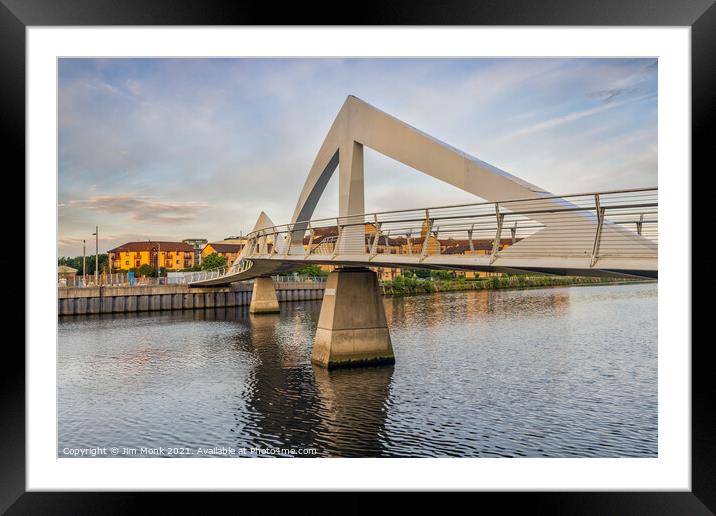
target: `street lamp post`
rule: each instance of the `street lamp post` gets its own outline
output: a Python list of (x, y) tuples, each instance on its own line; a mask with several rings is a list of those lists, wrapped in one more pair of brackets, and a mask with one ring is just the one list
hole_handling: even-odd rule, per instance
[(96, 254), (95, 275), (95, 285), (98, 286), (99, 284), (99, 272), (98, 245), (98, 226), (96, 226), (96, 230), (94, 234), (92, 235), (96, 237)]
[(86, 284), (86, 241), (87, 240), (83, 239), (83, 265), (82, 269), (83, 277), (83, 286), (87, 285)]

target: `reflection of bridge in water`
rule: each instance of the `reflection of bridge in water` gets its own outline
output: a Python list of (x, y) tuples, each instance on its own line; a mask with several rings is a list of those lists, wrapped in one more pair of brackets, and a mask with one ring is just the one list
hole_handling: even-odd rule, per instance
[[(313, 448), (325, 453), (328, 449), (333, 456), (380, 456), (385, 445), (381, 441), (384, 430), (386, 412), (384, 408), (389, 396), (389, 390), (393, 367), (329, 370), (315, 367), (311, 370), (301, 366), (305, 357), (305, 341), (296, 342), (287, 335), (286, 318), (307, 316), (293, 305), (280, 316), (276, 314), (249, 315), (247, 321), (251, 331), (249, 341), (257, 359), (244, 395), (248, 410), (256, 415), (250, 420), (253, 427), (245, 429), (245, 433), (254, 436), (250, 445), (262, 448), (270, 448), (289, 442), (293, 448)], [(296, 323), (297, 333), (301, 333), (306, 321), (301, 320)], [(261, 441), (262, 436), (271, 436), (265, 441)], [(359, 385), (361, 390), (359, 396), (356, 390)]]
[[(547, 274), (657, 278), (658, 274), (658, 204), (656, 188), (639, 189), (556, 196), (435, 139), (350, 95), (338, 114), (319, 151), (301, 193), (290, 224), (276, 225), (262, 212), (239, 258), (229, 268), (195, 273), (186, 279), (191, 286), (214, 286), (255, 278), (251, 307), (253, 313), (277, 312), (278, 303), (270, 276), (312, 264), (330, 264), (338, 267), (328, 278), (313, 351), (313, 361), (326, 367), (395, 361), (376, 277), (367, 267), (411, 267), (515, 273), (535, 272)], [(364, 197), (363, 145), (488, 201), (481, 203), (365, 214)], [(310, 220), (316, 206), (336, 167), (339, 171), (339, 213), (337, 218)], [(440, 243), (446, 240), (464, 253), (444, 252)], [(476, 243), (491, 242), (486, 249)], [(389, 243), (400, 242), (400, 250)]]
[[(355, 457), (412, 456), (411, 447), (424, 438), (432, 444), (430, 454), (441, 456), (453, 454), (437, 431), (428, 431), (419, 438), (409, 432), (396, 431), (396, 412), (404, 396), (411, 396), (409, 387), (396, 376), (392, 366), (325, 370), (319, 366), (306, 367), (306, 340), (315, 325), (321, 301), (308, 301), (304, 303), (286, 303), (279, 314), (250, 315), (246, 310), (216, 309), (194, 313), (198, 319), (233, 320), (249, 330), (237, 332), (235, 348), (252, 354), (251, 367), (241, 395), (244, 405), (237, 409), (250, 415), (238, 418), (234, 430), (238, 447), (316, 449), (319, 456)], [(414, 298), (391, 298), (386, 304), (386, 314), (389, 324), (395, 319), (405, 340), (407, 329), (422, 326), (446, 329), (445, 314), (470, 324), (491, 319), (495, 310), (501, 310), (503, 320), (547, 309), (558, 313), (568, 309), (570, 296), (560, 288), (542, 294), (517, 297), (512, 292), (498, 291), (455, 292), (440, 296), (424, 296), (417, 304)], [(424, 359), (430, 360), (451, 344), (444, 342), (427, 343)], [(419, 366), (414, 362), (404, 365), (408, 371)], [(470, 303), (459, 302), (455, 299), (469, 299)], [(424, 380), (429, 384), (435, 378)]]

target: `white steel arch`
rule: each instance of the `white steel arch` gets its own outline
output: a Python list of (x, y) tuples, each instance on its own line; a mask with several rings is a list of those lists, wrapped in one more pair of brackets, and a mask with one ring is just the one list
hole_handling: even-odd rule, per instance
[[(595, 205), (590, 209), (585, 209), (449, 145), (421, 131), (351, 95), (347, 97), (320, 147), (298, 199), (287, 233), (279, 239), (279, 231), (262, 211), (254, 231), (254, 244), (246, 246), (237, 260), (227, 272), (211, 279), (211, 284), (225, 283), (295, 268), (297, 257), (303, 257), (303, 239), (317, 204), (335, 170), (339, 169), (339, 237), (331, 260), (338, 264), (342, 258), (354, 264), (370, 264), (368, 259), (355, 254), (353, 250), (364, 247), (365, 200), (363, 150), (365, 146), (426, 174), (495, 204), (499, 229), (515, 207), (528, 212), (530, 217), (540, 228), (500, 253), (500, 259), (493, 257), (487, 265), (492, 268), (502, 262), (505, 267), (526, 270), (560, 270), (596, 272), (600, 241), (608, 242), (612, 249), (630, 253), (649, 263), (656, 264), (657, 244), (654, 239), (645, 238), (608, 219), (597, 195)], [(561, 267), (559, 263), (567, 256), (590, 256), (586, 266), (579, 262), (575, 265)], [(264, 257), (268, 239), (272, 238), (274, 250), (270, 257)], [(429, 260), (420, 262), (429, 266)], [(433, 222), (427, 217), (426, 224)]]

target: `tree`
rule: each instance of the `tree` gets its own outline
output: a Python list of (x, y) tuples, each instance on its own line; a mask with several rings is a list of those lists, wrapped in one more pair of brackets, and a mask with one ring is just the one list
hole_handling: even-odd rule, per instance
[(137, 271), (139, 275), (149, 277), (154, 275), (154, 269), (151, 265), (147, 264), (144, 264), (139, 267), (138, 271)]
[(403, 274), (407, 277), (426, 278), (430, 278), (433, 272), (427, 269), (417, 268), (407, 268), (403, 270)]
[[(77, 269), (77, 275), (83, 275), (83, 258), (81, 255), (76, 257), (61, 257), (58, 261), (58, 265), (65, 265)], [(95, 271), (95, 254), (86, 255), (87, 275), (93, 275)], [(105, 253), (99, 255), (99, 272), (108, 271), (109, 265), (108, 255)]]
[(202, 270), (214, 269), (226, 266), (227, 264), (227, 258), (219, 255), (215, 252), (203, 258), (202, 263)]
[(321, 269), (319, 265), (308, 265), (294, 272), (301, 276), (317, 277), (320, 276), (327, 276), (328, 272), (322, 269)]
[(82, 257), (76, 258), (65, 257), (61, 257), (58, 261), (58, 265), (63, 265), (71, 267), (78, 270), (77, 274), (82, 275)]
[(438, 279), (445, 280), (455, 279), (456, 275), (454, 271), (442, 270), (436, 270), (435, 272), (434, 270), (432, 276)]

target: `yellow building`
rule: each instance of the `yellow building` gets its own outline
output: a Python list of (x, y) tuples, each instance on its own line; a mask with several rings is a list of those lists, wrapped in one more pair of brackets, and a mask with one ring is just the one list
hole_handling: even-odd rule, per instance
[(191, 245), (181, 242), (151, 241), (141, 241), (139, 242), (129, 242), (108, 251), (109, 262), (112, 272), (125, 271), (139, 268), (143, 265), (148, 265), (156, 269), (160, 267), (167, 270), (180, 270), (194, 267), (194, 249)]
[[(485, 255), (491, 254), (493, 249), (494, 240), (488, 239), (473, 240), (472, 251), (468, 240), (456, 240), (445, 242), (447, 245), (442, 249), (443, 254)], [(499, 272), (465, 271), (454, 271), (458, 276), (462, 276), (468, 279), (495, 276), (502, 276), (503, 274)], [(512, 239), (501, 239), (499, 243), (498, 252), (507, 248), (512, 244)]]
[(202, 261), (208, 256), (214, 253), (227, 259), (227, 265), (232, 265), (241, 252), (247, 240), (244, 240), (233, 243), (233, 239), (228, 239), (220, 242), (210, 243), (206, 244), (202, 250), (201, 255)]
[(238, 244), (243, 246), (247, 244), (249, 242), (248, 241), (245, 237), (241, 236), (237, 236), (233, 237), (229, 237), (217, 243), (232, 244)]

